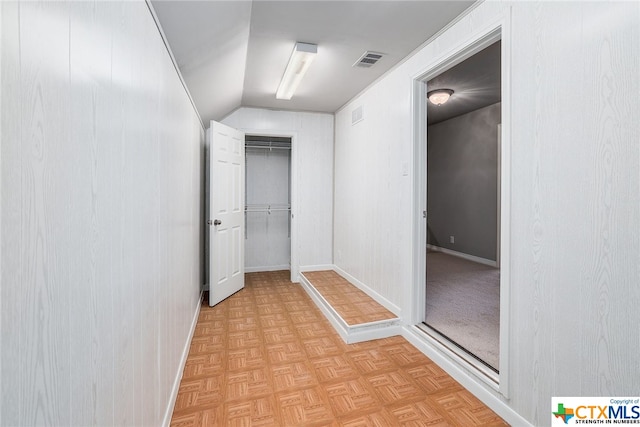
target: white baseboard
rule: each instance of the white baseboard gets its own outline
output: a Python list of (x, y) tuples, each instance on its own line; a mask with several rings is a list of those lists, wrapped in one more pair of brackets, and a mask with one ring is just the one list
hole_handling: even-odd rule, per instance
[(458, 363), (453, 360), (438, 349), (426, 338), (426, 334), (416, 326), (412, 325), (405, 325), (402, 330), (403, 337), (419, 350), (432, 360), (465, 388), (490, 408), (511, 425), (516, 426), (531, 426), (532, 424), (522, 417), (509, 406), (506, 399), (495, 390), (484, 380), (480, 378), (478, 374), (473, 373)]
[(467, 254), (449, 249), (429, 244), (427, 244), (427, 249), (435, 252), (439, 252), (454, 256), (460, 258), (475, 262), (481, 264), (493, 267), (498, 268), (498, 264), (497, 261), (492, 260), (479, 257), (472, 255)]
[(179, 368), (177, 372), (171, 392), (169, 403), (166, 409), (162, 425), (165, 427), (169, 427), (171, 420), (177, 397), (183, 373), (189, 353), (192, 339), (194, 334), (202, 304), (203, 292), (201, 290), (200, 296), (197, 302), (197, 306), (192, 321), (188, 337), (185, 343), (180, 361)]
[(354, 325), (347, 324), (328, 302), (315, 288), (305, 276), (303, 272), (300, 275), (300, 284), (341, 337), (345, 343), (349, 344), (394, 336), (402, 334), (402, 325), (399, 318), (372, 322), (364, 324)]
[(402, 317), (402, 309), (381, 295), (377, 292), (354, 277), (339, 267), (334, 265), (333, 270), (376, 301), (377, 302), (400, 318)]
[(315, 289), (301, 271), (300, 278), (300, 284), (316, 305), (345, 342), (347, 341), (348, 337), (344, 322), (339, 321), (340, 317), (322, 296)]
[(249, 267), (245, 267), (245, 273), (261, 272), (276, 271), (286, 270), (290, 270), (290, 265), (288, 264), (282, 264), (284, 265), (270, 266)]

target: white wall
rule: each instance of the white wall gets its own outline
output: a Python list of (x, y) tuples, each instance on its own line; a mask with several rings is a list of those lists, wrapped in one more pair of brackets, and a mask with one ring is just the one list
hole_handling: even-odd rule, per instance
[(171, 414), (170, 398), (198, 303), (201, 283), (203, 130), (176, 73), (145, 2), (125, 2), (2, 2), (2, 55), (1, 224), (2, 235), (1, 270), (1, 425), (161, 425), (166, 413)]
[(296, 267), (325, 265), (332, 264), (333, 198), (333, 153), (334, 119), (332, 114), (282, 111), (250, 108), (240, 108), (223, 120), (225, 124), (250, 133), (263, 132), (268, 135), (293, 135), (294, 152), (292, 160), (293, 184), (292, 194), (293, 210), (295, 214), (292, 224), (297, 230), (298, 263)]
[[(496, 103), (450, 119), (428, 126), (427, 169), (427, 203), (428, 219), (427, 244), (482, 258), (486, 260), (496, 261), (497, 250), (498, 164), (498, 126), (501, 121), (501, 103)], [(450, 242), (449, 236), (454, 236), (454, 243)]]
[[(383, 296), (408, 309), (412, 277), (412, 148), (411, 98), (413, 77), (437, 65), (438, 61), (477, 32), (506, 15), (512, 17), (510, 38), (512, 63), (511, 77), (511, 286), (510, 377), (511, 397), (505, 404), (535, 425), (549, 425), (550, 396), (637, 395), (640, 378), (640, 337), (638, 333), (640, 297), (640, 100), (640, 4), (636, 2), (617, 3), (549, 2), (504, 3), (486, 1), (336, 114), (334, 251), (336, 264)], [(363, 105), (365, 120), (351, 127), (351, 111)], [(404, 177), (403, 170), (408, 164), (410, 173)]]

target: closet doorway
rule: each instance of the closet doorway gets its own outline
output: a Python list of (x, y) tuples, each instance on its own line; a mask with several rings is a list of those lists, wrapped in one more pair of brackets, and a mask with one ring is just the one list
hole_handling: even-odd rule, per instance
[(246, 186), (245, 199), (245, 272), (291, 270), (292, 226), (291, 204), (292, 186), (292, 137), (256, 135), (245, 135), (245, 180)]

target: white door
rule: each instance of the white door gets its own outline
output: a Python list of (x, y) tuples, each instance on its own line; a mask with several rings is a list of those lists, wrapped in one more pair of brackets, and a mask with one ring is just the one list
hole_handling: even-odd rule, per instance
[(244, 154), (245, 150), (244, 133), (211, 120), (209, 132), (209, 163), (210, 167), (209, 180), (209, 257), (209, 305), (213, 306), (244, 287), (244, 221), (245, 165)]

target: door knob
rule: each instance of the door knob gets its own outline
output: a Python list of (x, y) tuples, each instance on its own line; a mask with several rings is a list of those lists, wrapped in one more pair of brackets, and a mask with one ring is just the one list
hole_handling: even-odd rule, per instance
[(213, 225), (215, 226), (223, 224), (222, 223), (222, 221), (217, 219), (213, 221)]

